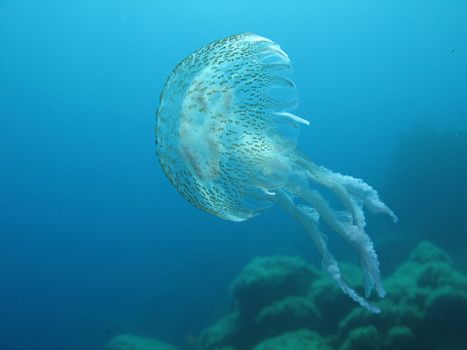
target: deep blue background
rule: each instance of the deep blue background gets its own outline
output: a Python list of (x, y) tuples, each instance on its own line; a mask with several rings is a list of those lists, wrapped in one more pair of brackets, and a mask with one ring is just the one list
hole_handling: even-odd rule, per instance
[(279, 43), (292, 60), (301, 101), (297, 114), (311, 120), (311, 126), (301, 131), (300, 148), (319, 163), (337, 171), (361, 177), (377, 187), (386, 182), (385, 174), (402, 132), (421, 124), (439, 129), (467, 127), (467, 1), (116, 1), (0, 1), (0, 350), (99, 349), (113, 334), (130, 331), (151, 335), (182, 344), (185, 336), (194, 335), (221, 315), (228, 306), (228, 287), (235, 275), (253, 256), (279, 253), (302, 254), (315, 263), (317, 255), (298, 225), (275, 208), (252, 220), (240, 224), (223, 221), (193, 208), (172, 188), (159, 167), (154, 147), (154, 125), (160, 90), (173, 67), (195, 49), (221, 37), (245, 31), (255, 32)]

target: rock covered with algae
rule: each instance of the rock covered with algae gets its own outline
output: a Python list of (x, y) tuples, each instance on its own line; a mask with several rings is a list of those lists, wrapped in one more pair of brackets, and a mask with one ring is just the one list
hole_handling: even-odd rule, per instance
[(253, 350), (302, 350), (306, 349), (321, 350), (333, 350), (323, 339), (320, 335), (307, 329), (302, 329), (297, 331), (283, 334), (279, 336), (272, 338), (266, 340), (255, 346)]
[[(383, 281), (389, 295), (379, 303), (382, 312), (376, 315), (358, 307), (342, 294), (337, 286), (325, 275), (298, 257), (279, 256), (256, 258), (238, 275), (232, 286), (232, 311), (202, 333), (198, 345), (200, 350), (292, 350), (305, 349), (328, 350), (445, 350), (466, 349), (467, 335), (463, 326), (467, 317), (467, 277), (456, 269), (447, 253), (431, 243), (421, 241), (402, 265), (397, 268), (393, 274)], [(114, 337), (103, 350), (176, 350), (173, 346), (154, 339), (127, 334)], [(342, 271), (355, 289), (363, 288), (358, 268), (351, 265), (343, 265)]]
[[(339, 288), (327, 278), (323, 277), (322, 273), (309, 265), (299, 257), (275, 256), (263, 258), (256, 258), (242, 271), (234, 282), (232, 288), (232, 295), (234, 308), (232, 312), (205, 331), (201, 337), (201, 349), (219, 350), (231, 345), (234, 349), (251, 349), (261, 343), (260, 349), (273, 349), (278, 343), (299, 344), (302, 340), (292, 341), (293, 337), (304, 333), (294, 333), (298, 330), (307, 328), (324, 333), (330, 328), (330, 324), (335, 323), (349, 311), (354, 307), (353, 302), (340, 292)], [(333, 297), (336, 306), (342, 308), (325, 314), (332, 308), (329, 296)], [(312, 342), (324, 342), (318, 338), (318, 333), (314, 333)], [(311, 341), (308, 335), (303, 337), (305, 343)], [(286, 337), (281, 336), (290, 331)]]
[[(461, 326), (467, 318), (467, 277), (455, 269), (449, 256), (435, 245), (427, 242), (421, 242), (414, 250), (407, 262), (401, 265), (385, 282), (388, 292), (388, 299), (382, 302), (383, 313), (377, 317), (362, 313), (355, 309), (340, 322), (339, 329), (339, 336), (341, 340), (355, 337), (351, 333), (372, 325), (378, 333), (377, 349), (414, 349), (418, 348), (429, 349), (457, 349), (462, 343), (464, 349), (467, 343), (467, 336)], [(362, 349), (357, 347), (346, 347), (341, 349)]]
[(253, 313), (255, 314), (271, 304), (282, 300), (287, 297), (305, 295), (309, 288), (311, 283), (319, 276), (318, 272), (303, 260), (297, 257), (276, 256), (268, 258), (257, 258), (250, 263), (237, 278), (233, 285), (233, 297), (239, 309), (244, 313)]
[[(467, 338), (462, 326), (467, 318), (467, 277), (455, 269), (448, 254), (431, 243), (421, 242), (413, 251), (408, 260), (384, 281), (388, 294), (387, 298), (379, 303), (383, 313), (376, 315), (355, 306), (339, 293), (338, 288), (317, 270), (309, 266), (300, 258), (279, 256), (256, 259), (242, 271), (232, 286), (233, 310), (227, 316), (206, 330), (201, 337), (200, 347), (204, 350), (250, 350), (323, 349), (354, 350), (377, 349), (384, 350), (425, 349), (465, 349)], [(356, 268), (350, 266), (343, 270), (356, 288), (362, 288)]]
[(144, 337), (139, 336), (130, 334), (122, 334), (113, 338), (105, 345), (104, 350), (176, 350), (176, 348), (168, 344), (152, 338)]

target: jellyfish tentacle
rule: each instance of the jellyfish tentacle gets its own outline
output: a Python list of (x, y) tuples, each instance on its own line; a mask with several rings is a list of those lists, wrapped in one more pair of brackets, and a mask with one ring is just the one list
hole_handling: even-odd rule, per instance
[(325, 237), (318, 228), (319, 216), (318, 212), (314, 209), (305, 205), (296, 205), (291, 196), (283, 189), (276, 191), (276, 201), (283, 209), (302, 224), (314, 242), (322, 257), (322, 269), (327, 272), (345, 294), (365, 308), (374, 313), (379, 313), (380, 309), (376, 306), (372, 305), (366, 298), (362, 296), (346, 283), (342, 276), (337, 262), (333, 255), (328, 250)]
[(275, 112), (274, 115), (280, 116), (288, 118), (297, 122), (308, 126), (309, 124), (310, 126), (310, 122), (307, 120), (294, 114), (287, 112)]

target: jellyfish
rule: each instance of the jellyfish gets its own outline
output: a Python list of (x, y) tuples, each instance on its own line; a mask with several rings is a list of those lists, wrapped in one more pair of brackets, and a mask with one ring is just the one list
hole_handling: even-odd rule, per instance
[[(300, 125), (310, 125), (306, 119), (292, 113), (298, 102), (297, 88), (291, 78), (291, 61), (279, 45), (264, 37), (250, 33), (243, 33), (219, 40), (197, 50), (178, 64), (167, 79), (160, 97), (160, 105), (156, 114), (156, 150), (161, 167), (170, 181), (182, 196), (195, 206), (220, 218), (233, 221), (243, 221), (258, 215), (276, 204), (301, 223), (321, 254), (322, 268), (348, 296), (371, 312), (377, 313), (381, 310), (368, 299), (374, 289), (381, 299), (386, 294), (382, 284), (378, 259), (372, 241), (365, 231), (364, 207), (374, 213), (386, 213), (397, 223), (397, 217), (390, 208), (383, 203), (375, 189), (360, 179), (338, 173), (316, 164), (296, 148)], [(364, 296), (352, 288), (341, 274), (337, 261), (328, 249), (326, 237), (320, 228), (321, 221), (344, 239), (357, 254), (363, 272)], [(333, 208), (323, 192), (333, 197), (339, 208)]]

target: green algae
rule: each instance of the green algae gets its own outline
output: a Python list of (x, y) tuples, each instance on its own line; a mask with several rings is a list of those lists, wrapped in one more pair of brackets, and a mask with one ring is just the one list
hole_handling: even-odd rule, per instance
[[(420, 242), (407, 259), (384, 282), (388, 296), (377, 304), (383, 312), (375, 315), (360, 307), (356, 307), (325, 274), (308, 265), (302, 258), (281, 256), (256, 258), (238, 275), (232, 286), (232, 309), (227, 315), (202, 332), (197, 345), (199, 350), (367, 350), (460, 350), (466, 348), (467, 336), (463, 326), (467, 317), (467, 276), (456, 269), (449, 255), (434, 244), (427, 242)], [(172, 346), (154, 339), (125, 334), (113, 338), (103, 350), (176, 350)], [(342, 264), (342, 271), (353, 288), (362, 289), (361, 273), (358, 268), (348, 264)]]
[(308, 349), (317, 350), (332, 350), (332, 348), (323, 340), (319, 334), (304, 329), (293, 332), (286, 333), (276, 337), (268, 339), (262, 342), (256, 346), (253, 350), (302, 350)]
[[(352, 350), (371, 350), (459, 349), (467, 343), (467, 337), (461, 326), (467, 318), (467, 276), (456, 270), (448, 253), (428, 242), (420, 242), (405, 262), (396, 269), (393, 274), (384, 280), (388, 296), (377, 304), (382, 310), (382, 314), (373, 314), (362, 308), (355, 307), (325, 275), (307, 265), (301, 258), (279, 256), (254, 259), (236, 279), (233, 286), (234, 308), (231, 313), (202, 333), (201, 350), (218, 350), (230, 346), (236, 350), (295, 349), (321, 349), (316, 345), (308, 345), (315, 341), (325, 349)], [(357, 268), (346, 264), (342, 270), (354, 288), (362, 288), (361, 278)]]
[(104, 350), (176, 350), (176, 348), (168, 344), (152, 338), (138, 336), (130, 334), (123, 334), (117, 336), (113, 338), (105, 345)]

